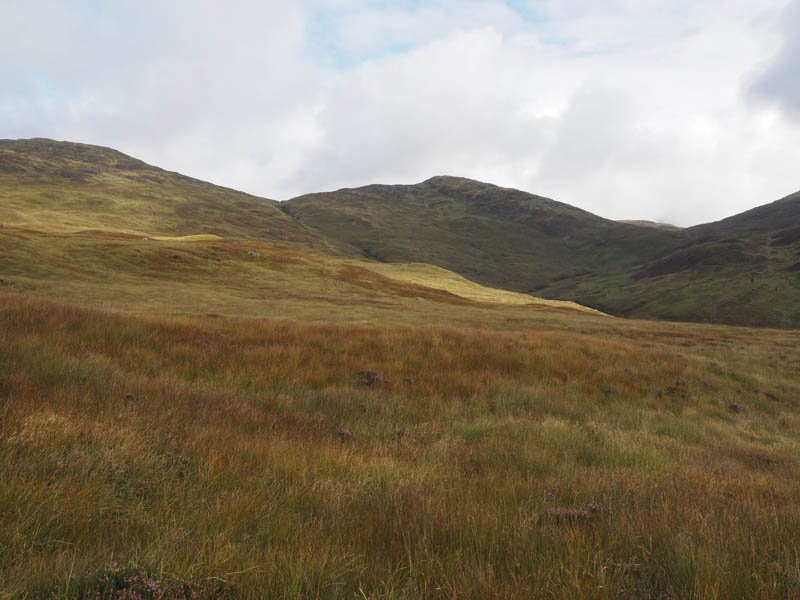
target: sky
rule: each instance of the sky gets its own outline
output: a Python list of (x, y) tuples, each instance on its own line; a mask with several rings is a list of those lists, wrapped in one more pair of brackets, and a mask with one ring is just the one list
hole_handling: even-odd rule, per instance
[(45, 0), (0, 0), (0, 138), (44, 137), (109, 146), (163, 168), (280, 201), (305, 193), (380, 183), (416, 183), (441, 174), (467, 177), (550, 197), (612, 219), (649, 219), (685, 226), (719, 219), (800, 191), (800, 0), (397, 0)]

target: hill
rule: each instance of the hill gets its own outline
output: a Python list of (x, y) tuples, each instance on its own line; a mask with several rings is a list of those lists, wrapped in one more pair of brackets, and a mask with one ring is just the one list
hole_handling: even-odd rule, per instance
[[(302, 196), (280, 204), (153, 167), (109, 148), (47, 140), (0, 141), (0, 253), (6, 288), (35, 285), (22, 280), (29, 265), (9, 249), (26, 247), (39, 236), (37, 256), (48, 255), (49, 249), (70, 247), (69, 265), (50, 271), (58, 285), (76, 286), (80, 269), (91, 271), (94, 282), (108, 279), (103, 269), (117, 269), (103, 253), (110, 244), (131, 249), (144, 242), (161, 242), (160, 251), (137, 249), (156, 256), (222, 256), (220, 248), (255, 247), (303, 253), (309, 263), (352, 259), (373, 273), (388, 276), (382, 264), (393, 264), (392, 279), (405, 285), (424, 285), (475, 300), (486, 296), (483, 290), (476, 295), (454, 277), (420, 265), (436, 265), (481, 285), (553, 300), (568, 300), (619, 316), (800, 328), (800, 193), (718, 222), (680, 230), (611, 221), (556, 201), (526, 193), (460, 178), (436, 177), (417, 185), (375, 186)], [(238, 288), (263, 280), (232, 265), (218, 273), (217, 282), (245, 278)], [(135, 260), (126, 257), (124, 271), (114, 271), (121, 282), (125, 274), (138, 278), (143, 271)], [(319, 278), (306, 274), (303, 281), (284, 280), (283, 288), (306, 289)], [(53, 257), (40, 268), (40, 285), (48, 279), (48, 265), (62, 264)], [(205, 259), (191, 262), (199, 272), (211, 271)], [(232, 315), (233, 310), (208, 310)], [(76, 297), (91, 296), (88, 288)], [(329, 273), (327, 266), (312, 272)]]
[(357, 253), (290, 218), (279, 209), (276, 202), (218, 186), (149, 165), (112, 149), (89, 145), (43, 139), (0, 140), (0, 225), (20, 229), (60, 233), (96, 230), (145, 236), (181, 237), (201, 234), (268, 241), (275, 246), (337, 255), (352, 255)]
[(549, 298), (568, 299), (619, 316), (789, 327), (800, 327), (800, 199), (798, 194), (719, 222), (686, 229), (656, 228), (607, 220), (567, 205), (523, 192), (457, 178), (438, 177), (414, 186), (372, 186), (304, 196), (289, 201), (281, 207), (289, 214), (346, 244), (360, 248), (364, 255), (383, 261), (418, 261), (438, 265), (485, 284)]
[(637, 268), (614, 274), (596, 273), (564, 282), (556, 282), (536, 292), (541, 295), (565, 297), (620, 315), (668, 319), (796, 328), (800, 327), (800, 200), (800, 194), (794, 194), (783, 199), (717, 222), (681, 230), (675, 249)]
[(775, 239), (780, 243), (793, 243), (800, 234), (795, 237), (791, 234), (800, 231), (800, 191), (773, 202), (713, 223), (699, 225), (686, 230), (688, 234), (699, 239), (703, 239), (751, 233), (768, 233), (781, 232)]
[(287, 201), (281, 207), (289, 214), (329, 236), (359, 248), (366, 257), (388, 262), (409, 261), (438, 265), (484, 284), (524, 292), (537, 289), (555, 281), (598, 271), (607, 272), (640, 264), (659, 255), (674, 244), (673, 233), (614, 222), (562, 203), (520, 191), (455, 177), (436, 177), (417, 185), (377, 185), (304, 196)]
[(0, 290), (143, 314), (198, 315), (281, 318), (288, 315), (308, 321), (364, 322), (382, 313), (385, 322), (407, 323), (408, 307), (423, 300), (428, 315), (435, 315), (459, 303), (466, 313), (490, 310), (495, 303), (550, 310), (588, 310), (574, 303), (546, 300), (480, 286), (439, 268), (399, 264), (377, 268), (354, 248), (326, 236), (280, 211), (276, 202), (213, 185), (154, 167), (107, 148), (47, 140), (0, 141)]

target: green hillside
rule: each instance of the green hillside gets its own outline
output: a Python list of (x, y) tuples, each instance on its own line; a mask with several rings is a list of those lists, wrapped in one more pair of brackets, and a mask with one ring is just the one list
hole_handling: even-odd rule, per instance
[(703, 239), (703, 238), (761, 232), (781, 232), (779, 243), (790, 243), (800, 239), (800, 191), (779, 200), (744, 212), (713, 223), (699, 225), (685, 230), (693, 237)]
[(478, 282), (548, 298), (567, 299), (621, 316), (800, 328), (800, 193), (720, 222), (682, 230), (657, 228), (607, 220), (570, 206), (523, 192), (457, 178), (439, 177), (412, 186), (374, 186), (299, 197), (284, 204), (285, 211), (333, 238), (360, 248), (365, 255), (384, 261), (418, 261), (443, 266)]
[(409, 261), (430, 263), (452, 270), (481, 283), (519, 291), (528, 291), (558, 280), (599, 271), (605, 272), (639, 264), (658, 255), (674, 244), (673, 233), (614, 222), (562, 203), (519, 191), (459, 178), (436, 177), (417, 185), (373, 186), (304, 196), (285, 202), (282, 209), (329, 236), (360, 248), (365, 256), (383, 261)]
[(568, 281), (556, 282), (536, 293), (546, 297), (564, 297), (620, 315), (679, 320), (800, 328), (800, 193), (717, 222), (682, 230), (677, 249), (638, 268), (615, 274), (598, 272)]

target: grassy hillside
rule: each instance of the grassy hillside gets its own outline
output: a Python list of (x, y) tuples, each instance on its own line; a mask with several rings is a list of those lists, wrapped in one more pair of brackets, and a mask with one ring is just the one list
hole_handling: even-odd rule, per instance
[(267, 241), (275, 246), (341, 255), (351, 255), (355, 252), (288, 217), (277, 207), (278, 203), (207, 183), (155, 167), (111, 149), (88, 145), (40, 139), (26, 140), (0, 140), (0, 226), (51, 232), (70, 232), (97, 230), (127, 233), (143, 236), (164, 236), (177, 237), (203, 234)]
[[(310, 320), (322, 319), (351, 304), (370, 305), (389, 314), (406, 303), (432, 300), (438, 303), (509, 303), (586, 310), (572, 303), (553, 302), (488, 288), (465, 280), (445, 270), (421, 265), (397, 265), (374, 268), (370, 260), (347, 258), (359, 254), (358, 250), (326, 237), (275, 208), (279, 204), (161, 170), (107, 148), (47, 140), (0, 141), (0, 194), (3, 225), (0, 229), (0, 290), (20, 292), (129, 311), (163, 314), (277, 316), (287, 309)], [(365, 316), (355, 315), (338, 317), (356, 322)]]
[[(569, 299), (613, 315), (800, 328), (800, 193), (722, 221), (683, 230), (668, 230), (607, 220), (567, 205), (523, 192), (453, 177), (437, 177), (416, 186), (376, 186), (305, 196), (281, 204), (167, 172), (107, 148), (47, 140), (0, 141), (0, 226), (29, 238), (41, 234), (65, 236), (93, 231), (120, 234), (166, 243), (165, 257), (177, 243), (249, 243), (330, 257), (364, 257), (386, 262), (438, 265), (484, 285), (554, 299)], [(469, 293), (463, 281), (429, 270), (411, 274), (416, 267), (396, 267), (392, 272), (403, 280), (450, 290), (457, 288), (475, 301), (485, 297)], [(208, 310), (222, 314), (253, 313), (236, 302), (237, 309)], [(245, 271), (228, 271), (216, 281), (249, 276)], [(214, 264), (196, 260), (193, 264), (206, 271)], [(86, 243), (83, 257), (74, 261), (92, 260)], [(23, 265), (7, 254), (5, 264)], [(383, 268), (366, 262), (362, 265), (378, 272)], [(189, 296), (204, 297), (202, 288)], [(203, 255), (220, 257), (216, 249)], [(102, 278), (102, 265), (93, 272)]]
[[(799, 334), (779, 331), (622, 321), (567, 311), (518, 319), (520, 307), (503, 307), (507, 320), (495, 319), (483, 330), (381, 326), (382, 316), (363, 326), (319, 325), (258, 320), (137, 318), (1, 294), (0, 309), (0, 597), (9, 598), (493, 598), (796, 598), (800, 593), (796, 532), (800, 529)], [(470, 307), (453, 303), (446, 320)]]
[(513, 305), (528, 305), (532, 304), (562, 308), (570, 307), (576, 310), (588, 312), (598, 312), (592, 309), (568, 301), (550, 300), (533, 297), (529, 295), (493, 288), (486, 287), (471, 281), (453, 272), (431, 265), (423, 263), (383, 263), (375, 261), (361, 261), (357, 263), (353, 262), (367, 269), (385, 275), (391, 278), (432, 288), (444, 289), (461, 297), (479, 302), (494, 303)]
[[(193, 241), (149, 238), (108, 232), (43, 233), (0, 228), (0, 291), (66, 300), (75, 303), (141, 314), (237, 316), (274, 319), (293, 318), (309, 321), (363, 322), (380, 317), (383, 322), (402, 324), (423, 323), (428, 319), (450, 317), (448, 322), (454, 326), (505, 318), (498, 310), (507, 303), (518, 305), (521, 316), (536, 310), (588, 310), (569, 302), (542, 301), (533, 297), (478, 286), (442, 269), (387, 265), (374, 269), (370, 261), (333, 257), (276, 248), (262, 242), (247, 240), (203, 239)], [(461, 313), (451, 314), (455, 305), (463, 307)]]
[(361, 249), (365, 256), (388, 262), (421, 262), (441, 266), (484, 284), (523, 292), (543, 286), (550, 282), (600, 270), (604, 272), (638, 264), (658, 255), (675, 242), (672, 233), (609, 221), (568, 205), (526, 193), (460, 178), (438, 177), (414, 186), (373, 186), (305, 196), (283, 203), (282, 209), (325, 234)]
[(682, 230), (683, 241), (675, 250), (638, 268), (615, 274), (595, 273), (570, 281), (558, 282), (536, 292), (544, 296), (565, 297), (617, 314), (680, 320), (800, 328), (800, 193), (718, 222)]
[(712, 223), (700, 225), (687, 229), (687, 233), (699, 239), (746, 234), (758, 232), (762, 233), (787, 232), (794, 232), (793, 242), (797, 240), (800, 236), (797, 232), (800, 221), (800, 191), (777, 201), (749, 210), (737, 215)]
[(415, 186), (376, 186), (301, 197), (283, 204), (285, 211), (329, 236), (362, 249), (365, 255), (385, 261), (421, 261), (448, 268), (473, 280), (516, 291), (531, 292), (541, 297), (567, 299), (616, 315), (681, 320), (800, 328), (800, 193), (720, 222), (682, 230), (609, 221), (563, 204), (521, 192), (462, 179), (438, 177)]

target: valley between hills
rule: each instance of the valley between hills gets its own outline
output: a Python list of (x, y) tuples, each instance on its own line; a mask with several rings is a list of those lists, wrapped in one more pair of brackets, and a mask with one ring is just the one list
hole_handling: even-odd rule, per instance
[(797, 598), (800, 590), (800, 193), (715, 223), (683, 229), (611, 221), (554, 200), (461, 178), (438, 176), (416, 185), (373, 185), (274, 202), (170, 172), (107, 148), (36, 139), (0, 141), (0, 571), (0, 598), (708, 598)]

